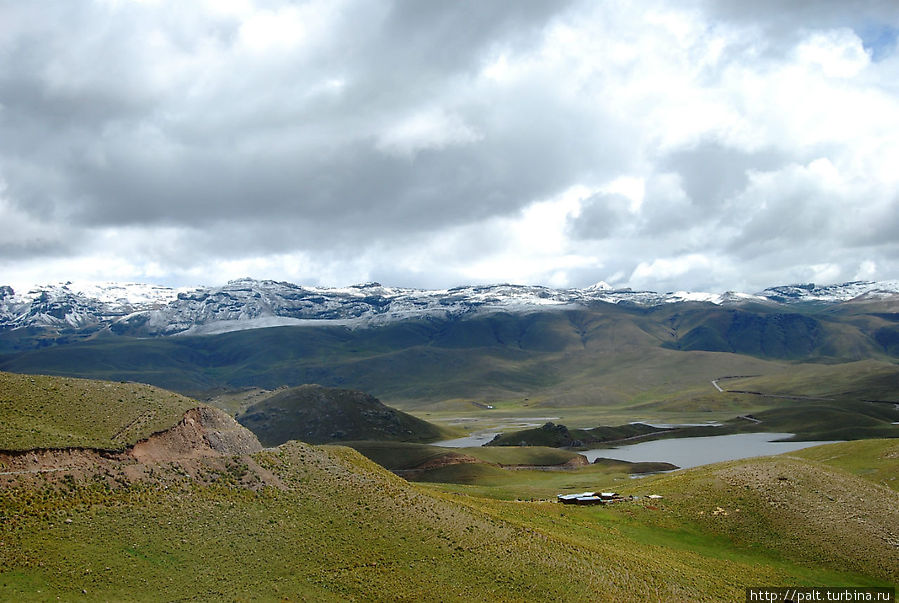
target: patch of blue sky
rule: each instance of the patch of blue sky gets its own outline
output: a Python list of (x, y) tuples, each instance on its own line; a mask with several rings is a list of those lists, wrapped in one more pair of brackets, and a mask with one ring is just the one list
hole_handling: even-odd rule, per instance
[(893, 54), (897, 51), (897, 40), (899, 40), (899, 28), (893, 26), (880, 23), (872, 23), (864, 26), (857, 33), (862, 38), (863, 46), (870, 55), (873, 62), (877, 62), (882, 60)]

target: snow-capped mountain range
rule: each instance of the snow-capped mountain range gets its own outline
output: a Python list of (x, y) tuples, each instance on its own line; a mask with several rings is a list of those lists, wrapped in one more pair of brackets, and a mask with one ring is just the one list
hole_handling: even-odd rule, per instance
[(342, 288), (327, 288), (248, 278), (235, 280), (219, 287), (173, 288), (142, 284), (82, 284), (70, 283), (40, 286), (21, 294), (6, 286), (0, 288), (0, 331), (30, 327), (63, 331), (98, 331), (106, 328), (115, 333), (148, 336), (215, 333), (270, 326), (313, 324), (375, 325), (415, 317), (449, 318), (495, 311), (522, 312), (573, 307), (602, 303), (654, 306), (682, 302), (701, 302), (719, 305), (738, 305), (751, 302), (768, 304), (831, 303), (899, 296), (899, 281), (858, 281), (836, 285), (818, 286), (811, 284), (773, 287), (756, 294), (673, 292), (663, 293), (614, 289), (602, 282), (583, 289), (553, 289), (545, 287), (513, 285), (469, 286), (440, 290), (427, 290), (387, 287), (375, 282)]

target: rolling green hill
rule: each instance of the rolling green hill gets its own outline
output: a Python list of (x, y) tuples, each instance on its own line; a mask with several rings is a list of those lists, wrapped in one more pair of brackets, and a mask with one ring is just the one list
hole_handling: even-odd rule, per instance
[(254, 432), (265, 446), (277, 446), (289, 440), (299, 440), (316, 444), (349, 440), (389, 440), (415, 442), (433, 441), (447, 434), (440, 428), (425, 421), (384, 405), (377, 399), (360, 391), (323, 387), (316, 385), (305, 385), (279, 391), (255, 403), (237, 417), (238, 422)]
[(791, 453), (792, 456), (824, 464), (830, 467), (851, 473), (874, 483), (899, 491), (899, 439), (888, 440), (878, 439), (842, 443), (812, 447)]
[(59, 448), (86, 447), (107, 450), (120, 450), (152, 434), (171, 427), (181, 420), (186, 410), (198, 406), (198, 402), (177, 394), (146, 385), (135, 383), (103, 382), (80, 379), (33, 375), (24, 375), (0, 372), (0, 451), (13, 451), (37, 448)]

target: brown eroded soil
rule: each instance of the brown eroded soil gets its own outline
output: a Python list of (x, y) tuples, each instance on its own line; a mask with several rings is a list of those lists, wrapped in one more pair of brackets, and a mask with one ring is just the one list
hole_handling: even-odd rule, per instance
[(200, 406), (187, 411), (180, 422), (171, 428), (157, 433), (120, 452), (83, 448), (45, 449), (0, 452), (0, 486), (34, 476), (42, 480), (84, 479), (95, 478), (121, 484), (149, 479), (163, 482), (187, 477), (202, 482), (217, 481), (224, 472), (233, 475), (236, 481), (246, 486), (278, 485), (276, 476), (259, 466), (249, 455), (263, 450), (255, 436), (222, 411), (208, 406)]

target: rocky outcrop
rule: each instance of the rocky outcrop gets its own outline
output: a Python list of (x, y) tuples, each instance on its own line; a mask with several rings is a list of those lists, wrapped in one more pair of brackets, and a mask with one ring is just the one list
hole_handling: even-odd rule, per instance
[(250, 455), (263, 449), (255, 435), (221, 410), (206, 406), (188, 410), (182, 421), (172, 428), (139, 442), (126, 453), (141, 462), (165, 462), (179, 459), (217, 456)]

